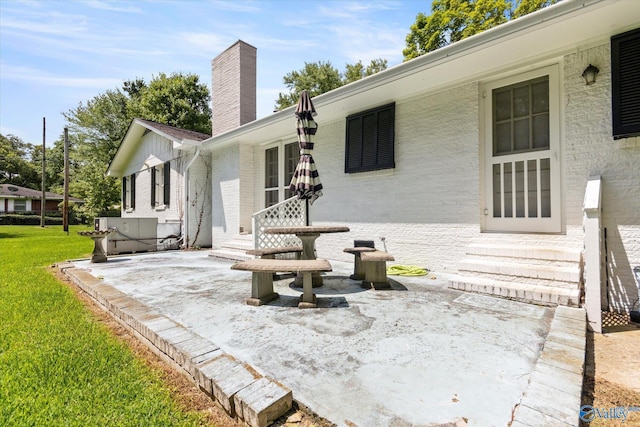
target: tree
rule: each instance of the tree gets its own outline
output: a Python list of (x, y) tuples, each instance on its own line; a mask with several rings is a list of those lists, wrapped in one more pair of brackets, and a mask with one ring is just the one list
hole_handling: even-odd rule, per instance
[(343, 83), (346, 84), (359, 80), (363, 78), (377, 73), (386, 69), (387, 67), (387, 59), (373, 59), (370, 64), (365, 68), (360, 60), (355, 64), (347, 64), (343, 79)]
[(427, 16), (422, 13), (417, 14), (415, 23), (411, 25), (410, 32), (406, 38), (406, 47), (403, 51), (405, 61), (412, 59), (491, 28), (539, 9), (555, 3), (560, 0), (433, 0), (431, 9), (433, 14)]
[(190, 74), (184, 75), (180, 73), (174, 73), (169, 76), (161, 73), (153, 79), (147, 87), (143, 87), (139, 80), (133, 85), (125, 86), (133, 101), (132, 106), (133, 111), (137, 117), (207, 134), (211, 134), (211, 110), (209, 106), (210, 97), (208, 87), (204, 84), (200, 84), (198, 75)]
[(511, 19), (515, 19), (548, 6), (552, 5), (556, 3), (561, 0), (518, 0), (516, 6), (512, 14)]
[(38, 168), (34, 164), (33, 160), (34, 156), (34, 146), (13, 135), (10, 134), (6, 136), (0, 134), (0, 183), (7, 184), (12, 184), (38, 190), (41, 186), (41, 176)]
[(329, 62), (320, 61), (316, 63), (305, 63), (304, 68), (298, 71), (292, 71), (283, 77), (283, 81), (289, 89), (289, 93), (280, 93), (276, 102), (275, 109), (281, 110), (297, 103), (300, 94), (303, 90), (307, 90), (311, 97), (316, 96), (355, 81), (359, 80), (364, 77), (374, 74), (387, 68), (387, 61), (382, 59), (374, 59), (365, 69), (361, 61), (355, 64), (347, 64), (344, 75)]

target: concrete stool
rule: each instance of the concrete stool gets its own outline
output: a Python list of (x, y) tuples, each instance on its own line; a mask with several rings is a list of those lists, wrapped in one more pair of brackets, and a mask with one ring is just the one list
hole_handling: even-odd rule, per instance
[(370, 247), (355, 247), (353, 248), (345, 248), (343, 252), (354, 254), (355, 258), (354, 263), (354, 274), (350, 275), (350, 279), (355, 280), (365, 280), (365, 269), (361, 257), (361, 252), (373, 252), (377, 249)]

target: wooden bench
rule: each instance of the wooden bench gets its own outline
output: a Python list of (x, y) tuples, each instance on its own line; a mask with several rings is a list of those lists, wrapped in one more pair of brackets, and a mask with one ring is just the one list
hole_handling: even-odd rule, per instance
[(373, 251), (365, 251), (360, 253), (360, 257), (363, 263), (365, 277), (363, 282), (363, 286), (373, 286), (376, 290), (381, 289), (388, 289), (391, 287), (386, 273), (386, 261), (394, 261), (394, 257), (390, 254), (386, 252), (378, 250)]
[(296, 246), (292, 247), (283, 247), (267, 248), (263, 248), (247, 250), (246, 253), (249, 255), (257, 256), (263, 259), (275, 259), (275, 255), (281, 254), (292, 253), (296, 253), (296, 259), (300, 259), (303, 248), (300, 246)]
[(273, 273), (282, 272), (297, 272), (303, 274), (303, 293), (299, 304), (299, 308), (313, 308), (317, 307), (316, 298), (312, 291), (312, 273), (324, 271), (332, 271), (332, 267), (328, 261), (323, 259), (303, 260), (261, 259), (253, 259), (236, 263), (231, 266), (231, 269), (248, 271), (252, 271), (252, 286), (251, 297), (246, 300), (247, 305), (259, 306), (278, 298), (278, 294), (273, 291)]
[(353, 248), (345, 248), (344, 252), (353, 254), (355, 256), (354, 267), (354, 274), (350, 275), (350, 279), (355, 280), (365, 280), (365, 273), (364, 266), (361, 259), (361, 252), (372, 252), (377, 250), (371, 247), (355, 247)]

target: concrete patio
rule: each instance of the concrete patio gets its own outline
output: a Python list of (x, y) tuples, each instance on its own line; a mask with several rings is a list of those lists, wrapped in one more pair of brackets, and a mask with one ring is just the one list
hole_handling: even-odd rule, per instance
[[(136, 301), (158, 315), (166, 318), (253, 369), (258, 375), (270, 378), (292, 391), (294, 399), (336, 425), (361, 427), (437, 425), (464, 419), (470, 426), (543, 425), (578, 425), (585, 340), (585, 322), (583, 309), (543, 307), (448, 289), (446, 276), (435, 273), (419, 277), (393, 277), (392, 290), (380, 291), (362, 289), (359, 282), (348, 279), (354, 264), (331, 261), (334, 271), (324, 276), (324, 287), (314, 288), (320, 308), (302, 310), (297, 307), (301, 291), (288, 278), (273, 283), (280, 298), (260, 308), (244, 304), (251, 291), (251, 273), (229, 269), (232, 263), (209, 257), (207, 251), (179, 251), (112, 257), (100, 264), (81, 259), (58, 265), (61, 270), (109, 310), (127, 312), (116, 300)], [(152, 329), (154, 324), (138, 319), (130, 324)], [(171, 349), (159, 349), (169, 355)], [(194, 367), (182, 366), (189, 372)]]

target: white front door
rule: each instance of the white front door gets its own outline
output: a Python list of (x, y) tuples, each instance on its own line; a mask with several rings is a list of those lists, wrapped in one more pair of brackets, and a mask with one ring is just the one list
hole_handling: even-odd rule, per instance
[(484, 85), (485, 138), (485, 230), (490, 231), (535, 232), (561, 232), (560, 160), (559, 155), (560, 136), (559, 115), (560, 97), (557, 65), (541, 69)]

